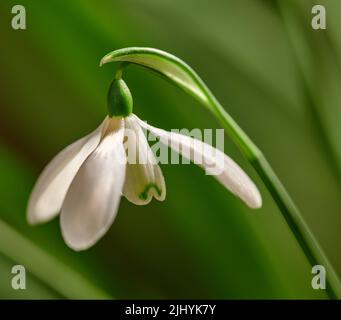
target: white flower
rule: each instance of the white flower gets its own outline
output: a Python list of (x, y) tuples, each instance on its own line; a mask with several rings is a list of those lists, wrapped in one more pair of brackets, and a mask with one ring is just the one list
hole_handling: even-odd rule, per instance
[(32, 224), (42, 223), (51, 219), (60, 213), (60, 221), (62, 234), (66, 243), (74, 250), (84, 250), (96, 243), (106, 232), (111, 225), (117, 213), (121, 195), (125, 196), (129, 201), (137, 205), (144, 205), (149, 203), (153, 197), (161, 201), (165, 199), (166, 189), (163, 175), (145, 136), (142, 128), (147, 129), (163, 143), (205, 169), (207, 174), (212, 174), (228, 189), (243, 200), (252, 208), (257, 208), (261, 206), (261, 197), (255, 185), (237, 164), (222, 152), (205, 143), (187, 136), (155, 128), (142, 121), (132, 113), (133, 101), (129, 88), (118, 73), (110, 86), (107, 99), (109, 115), (94, 132), (70, 145), (59, 153), (44, 170), (35, 185), (28, 203), (28, 221)]
[[(141, 120), (136, 115), (132, 114), (126, 117), (107, 117), (95, 131), (64, 149), (47, 165), (35, 185), (29, 200), (28, 209), (28, 220), (32, 225), (48, 221), (60, 213), (61, 232), (65, 241), (73, 250), (85, 250), (94, 244), (104, 235), (111, 225), (117, 213), (121, 195), (125, 196), (129, 201), (137, 205), (144, 205), (150, 202), (153, 197), (161, 201), (165, 199), (166, 189), (163, 175), (144, 134), (142, 128), (147, 129), (163, 143), (169, 146), (191, 160), (198, 156), (202, 156), (204, 162), (199, 165), (209, 172), (212, 165), (218, 166), (221, 170), (215, 177), (224, 186), (244, 201), (252, 208), (259, 208), (261, 204), (261, 197), (258, 190), (252, 181), (236, 163), (222, 152), (205, 143), (187, 136), (152, 127)], [(138, 164), (130, 163), (126, 150), (135, 147), (138, 154)], [(128, 131), (135, 133), (137, 139), (124, 138), (129, 136)], [(124, 148), (124, 141), (129, 148)], [(216, 157), (211, 156), (216, 151)]]

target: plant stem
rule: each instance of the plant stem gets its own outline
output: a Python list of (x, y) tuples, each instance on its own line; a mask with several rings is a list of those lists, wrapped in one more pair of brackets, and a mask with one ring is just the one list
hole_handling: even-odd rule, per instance
[(326, 292), (331, 299), (341, 298), (341, 285), (337, 275), (303, 218), (294, 203), (262, 153), (258, 148), (224, 109), (211, 93), (209, 96), (210, 104), (213, 108), (213, 112), (220, 122), (223, 127), (228, 133), (252, 165), (268, 189), (279, 208), (288, 225), (293, 233), (311, 265), (321, 265), (325, 267), (326, 271)]
[(326, 280), (327, 278), (326, 289), (327, 293), (330, 298), (341, 298), (341, 285), (337, 275), (319, 245), (294, 203), (260, 150), (225, 110), (195, 71), (183, 61), (175, 56), (163, 51), (153, 48), (130, 47), (113, 51), (102, 58), (100, 65), (115, 61), (120, 62), (124, 61), (140, 65), (155, 72), (173, 83), (195, 98), (212, 112), (232, 139), (255, 169), (271, 194), (281, 212), (289, 227), (293, 233), (311, 265), (322, 265), (327, 271)]

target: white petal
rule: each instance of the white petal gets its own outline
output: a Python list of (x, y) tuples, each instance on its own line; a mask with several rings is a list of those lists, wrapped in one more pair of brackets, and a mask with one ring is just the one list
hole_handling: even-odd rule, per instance
[(199, 165), (205, 169), (206, 169), (206, 173), (214, 175), (218, 181), (224, 185), (229, 190), (244, 201), (250, 208), (259, 208), (262, 204), (261, 196), (256, 186), (242, 169), (229, 157), (219, 150), (203, 142), (188, 136), (173, 132), (168, 132), (164, 130), (153, 127), (144, 122), (135, 116), (138, 120), (141, 126), (149, 130), (154, 135), (160, 138), (160, 141), (173, 149), (192, 161), (201, 157), (203, 161)]
[(111, 225), (116, 215), (119, 204), (123, 186), (125, 174), (126, 158), (123, 142), (124, 128), (123, 121), (113, 118), (110, 122), (110, 129), (105, 135), (103, 139), (95, 150), (85, 161), (77, 173), (68, 191), (63, 204), (61, 214), (61, 226), (63, 238), (68, 245), (75, 250), (83, 250), (93, 245), (100, 238), (104, 235)]
[(59, 213), (67, 191), (73, 179), (81, 165), (91, 152), (96, 148), (100, 141), (102, 128), (106, 120), (94, 131), (85, 137), (78, 140), (64, 149), (55, 156), (51, 162), (47, 165), (38, 179), (34, 187), (29, 200), (27, 214), (28, 222), (32, 224), (42, 223), (51, 219)]
[(128, 160), (126, 171), (126, 179), (123, 191), (123, 195), (131, 202), (137, 205), (144, 205), (149, 203), (153, 196), (160, 201), (164, 201), (166, 194), (166, 188), (164, 178), (161, 169), (157, 163), (154, 155), (148, 144), (147, 140), (139, 123), (133, 116), (125, 118), (125, 132)]

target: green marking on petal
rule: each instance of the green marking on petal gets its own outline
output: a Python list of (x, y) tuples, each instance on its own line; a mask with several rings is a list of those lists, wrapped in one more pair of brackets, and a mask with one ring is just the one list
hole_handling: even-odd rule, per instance
[(143, 191), (143, 192), (140, 193), (139, 198), (142, 200), (147, 200), (148, 196), (149, 190), (153, 188), (155, 189), (159, 197), (160, 195), (161, 197), (161, 189), (154, 183), (149, 183), (145, 188)]

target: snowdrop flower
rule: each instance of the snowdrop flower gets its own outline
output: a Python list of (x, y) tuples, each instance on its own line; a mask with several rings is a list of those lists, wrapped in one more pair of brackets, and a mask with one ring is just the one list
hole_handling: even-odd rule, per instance
[[(29, 200), (27, 217), (30, 224), (36, 224), (45, 222), (60, 214), (60, 224), (63, 237), (68, 246), (75, 250), (84, 250), (95, 244), (107, 231), (113, 222), (117, 213), (121, 196), (125, 197), (131, 202), (137, 205), (147, 205), (153, 197), (160, 201), (164, 201), (166, 194), (166, 188), (163, 175), (144, 134), (143, 128), (148, 130), (162, 142), (193, 161), (195, 157), (200, 156), (204, 159), (201, 165), (209, 174), (211, 166), (205, 164), (209, 163), (220, 169), (215, 176), (220, 183), (246, 203), (250, 208), (259, 208), (261, 204), (261, 197), (257, 188), (251, 180), (235, 162), (222, 152), (205, 143), (187, 136), (167, 131), (153, 127), (144, 122), (132, 113), (132, 98), (128, 88), (122, 79), (115, 79), (110, 88), (108, 96), (109, 115), (96, 130), (62, 150), (45, 168), (35, 185)], [(130, 163), (127, 150), (135, 148), (139, 156), (137, 163)], [(135, 135), (135, 139), (126, 138), (132, 131)]]

